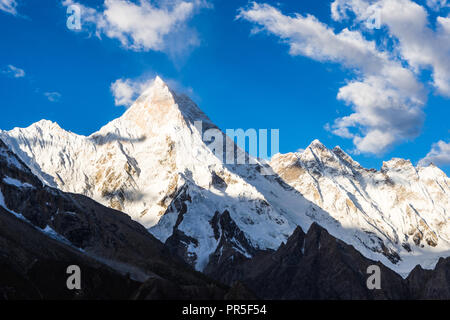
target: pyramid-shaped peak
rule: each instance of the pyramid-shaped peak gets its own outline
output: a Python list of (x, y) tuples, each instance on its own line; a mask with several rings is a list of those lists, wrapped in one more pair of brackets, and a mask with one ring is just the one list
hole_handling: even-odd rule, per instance
[(208, 118), (188, 96), (181, 94), (181, 95), (171, 89), (165, 81), (157, 75), (149, 84), (147, 88), (125, 113), (123, 118), (131, 121), (135, 124), (144, 129), (149, 127), (160, 128), (168, 124), (172, 126), (180, 126), (179, 121), (193, 123), (198, 120), (210, 122)]
[(324, 145), (317, 139), (314, 139), (309, 145), (305, 150), (305, 151), (299, 154), (301, 161), (309, 161), (318, 162), (327, 161), (335, 157), (333, 153)]
[(162, 79), (161, 77), (157, 75), (154, 80), (153, 80), (155, 84), (160, 85), (166, 85), (166, 84)]
[(137, 104), (146, 104), (160, 102), (165, 102), (165, 104), (173, 104), (175, 100), (176, 93), (170, 89), (166, 82), (160, 77), (156, 76), (155, 78), (145, 84), (141, 94), (135, 102), (131, 107), (131, 109), (135, 108)]
[(312, 149), (320, 149), (322, 150), (327, 149), (325, 145), (320, 141), (318, 139), (314, 139), (316, 140), (313, 140), (310, 144), (307, 149), (311, 148)]
[(167, 84), (161, 77), (157, 76), (152, 80), (150, 81), (149, 82), (147, 86), (148, 87), (143, 90), (142, 96), (148, 96), (152, 94), (150, 93), (161, 93), (170, 94), (171, 90)]

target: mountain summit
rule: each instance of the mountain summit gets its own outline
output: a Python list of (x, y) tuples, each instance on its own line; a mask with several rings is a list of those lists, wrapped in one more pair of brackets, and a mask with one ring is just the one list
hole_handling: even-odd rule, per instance
[(139, 126), (141, 130), (151, 132), (155, 129), (157, 130), (167, 125), (177, 126), (182, 124), (180, 122), (187, 122), (202, 121), (211, 122), (194, 102), (185, 95), (176, 94), (158, 75), (150, 85), (132, 105), (121, 118)]
[(414, 167), (409, 160), (395, 158), (384, 163), (380, 171), (364, 168), (338, 147), (330, 150), (316, 140), (305, 151), (297, 154), (278, 155), (271, 160), (271, 165), (275, 172), (288, 184), (328, 213), (345, 228), (349, 230), (364, 230), (366, 234), (375, 235), (367, 245), (375, 244), (374, 251), (380, 250), (392, 263), (409, 265), (411, 269), (418, 260), (413, 255), (421, 257), (423, 266), (430, 268), (434, 266), (436, 254), (449, 255), (450, 231), (449, 215), (450, 201), (450, 180), (444, 172), (435, 167)]
[(432, 268), (440, 256), (448, 256), (450, 248), (449, 211), (449, 179), (437, 168), (425, 167), (416, 168), (398, 160), (389, 161), (381, 171), (366, 170), (339, 148), (328, 149), (316, 139), (304, 152), (273, 156), (271, 165), (277, 174), (272, 176), (260, 175), (260, 164), (225, 164), (213, 152), (203, 138), (203, 130), (194, 124), (200, 120), (205, 128), (217, 128), (192, 100), (175, 92), (157, 76), (152, 84), (121, 117), (112, 121), (90, 136), (81, 136), (64, 130), (50, 121), (41, 121), (27, 128), (0, 132), (0, 137), (45, 184), (70, 192), (83, 194), (109, 207), (125, 212), (141, 224), (179, 256), (199, 270), (212, 269), (214, 265), (254, 256), (260, 251), (277, 250), (299, 225), (305, 232), (315, 222), (326, 228), (331, 235), (353, 246), (365, 256), (382, 263), (400, 273), (407, 273), (418, 263), (427, 268)]

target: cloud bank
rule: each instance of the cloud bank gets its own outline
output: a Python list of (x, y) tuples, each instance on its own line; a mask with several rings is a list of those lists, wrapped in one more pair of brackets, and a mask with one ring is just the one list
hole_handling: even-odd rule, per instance
[(208, 3), (203, 0), (186, 0), (160, 1), (158, 6), (154, 5), (148, 0), (140, 0), (136, 3), (125, 0), (105, 0), (103, 6), (103, 10), (97, 10), (83, 5), (73, 0), (64, 0), (63, 5), (67, 7), (71, 5), (77, 5), (81, 10), (82, 31), (94, 27), (96, 35), (100, 38), (104, 35), (106, 37), (118, 40), (124, 48), (135, 51), (159, 51), (168, 52), (181, 50), (180, 44), (170, 40), (170, 37), (175, 34), (182, 35), (184, 49), (197, 45), (199, 43), (196, 32), (188, 26), (188, 22), (201, 8), (209, 7)]
[[(335, 0), (331, 5), (331, 16), (335, 21), (352, 25), (339, 32), (318, 20), (315, 16), (297, 14), (287, 15), (271, 5), (254, 3), (247, 7), (239, 10), (238, 19), (249, 21), (255, 25), (253, 32), (264, 32), (276, 36), (289, 46), (289, 53), (293, 56), (304, 56), (322, 62), (331, 62), (341, 65), (354, 73), (354, 78), (338, 91), (337, 98), (350, 106), (353, 111), (350, 115), (336, 119), (334, 123), (326, 126), (332, 133), (344, 138), (352, 139), (356, 152), (381, 154), (396, 144), (413, 139), (420, 134), (425, 117), (423, 109), (427, 101), (426, 87), (418, 79), (419, 73), (425, 69), (431, 71), (434, 90), (444, 96), (450, 96), (450, 17), (438, 17), (436, 21), (436, 30), (430, 30), (427, 12), (425, 8), (409, 0), (366, 1), (362, 0)], [(374, 34), (373, 19), (381, 29), (375, 31), (386, 33), (382, 39), (391, 39), (393, 43), (392, 48), (367, 38), (365, 33)]]

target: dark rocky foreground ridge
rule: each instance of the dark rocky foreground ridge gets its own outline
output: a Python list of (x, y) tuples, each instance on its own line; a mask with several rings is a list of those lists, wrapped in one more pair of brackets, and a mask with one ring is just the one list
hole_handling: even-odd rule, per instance
[[(257, 253), (253, 259), (249, 259), (228, 248), (227, 243), (222, 246), (220, 256), (213, 258), (203, 274), (195, 271), (177, 255), (173, 249), (154, 238), (147, 230), (124, 213), (107, 208), (84, 196), (65, 193), (43, 185), (19, 159), (0, 140), (0, 299), (250, 299), (254, 298), (271, 299), (450, 299), (450, 258), (441, 259), (433, 271), (416, 267), (405, 280), (385, 266), (364, 257), (352, 247), (333, 237), (319, 225), (313, 224), (306, 234), (298, 227), (288, 241), (275, 251)], [(231, 217), (225, 212), (216, 214), (211, 224), (233, 236), (240, 235)], [(82, 271), (82, 289), (71, 291), (66, 288), (67, 275), (66, 268), (70, 265), (79, 265)], [(381, 290), (369, 290), (366, 285), (368, 265), (377, 264), (381, 270)]]
[[(252, 259), (247, 259), (243, 256), (230, 258), (228, 264), (217, 265), (206, 270), (208, 275), (225, 283), (232, 283), (237, 280), (241, 281), (251, 291), (259, 293), (259, 297), (263, 299), (303, 300), (342, 299), (390, 299), (450, 299), (450, 258), (441, 259), (434, 270), (424, 270), (419, 266), (414, 269), (406, 280), (379, 262), (371, 261), (360, 254), (357, 250), (332, 236), (323, 228), (317, 224), (313, 224), (306, 234), (298, 227), (288, 241), (273, 252), (261, 252)], [(370, 265), (376, 265), (380, 267), (381, 273), (381, 290), (369, 290), (366, 283), (368, 278), (367, 269)]]
[[(107, 208), (84, 196), (66, 193), (44, 186), (18, 158), (0, 140), (0, 299), (126, 299), (130, 298), (149, 299), (208, 299), (239, 298), (239, 292), (231, 291), (229, 286), (222, 285), (195, 271), (180, 259), (169, 253), (165, 246), (150, 234), (147, 230), (124, 213)], [(79, 265), (82, 271), (82, 290), (69, 291), (66, 286), (67, 275), (66, 268), (70, 265)]]

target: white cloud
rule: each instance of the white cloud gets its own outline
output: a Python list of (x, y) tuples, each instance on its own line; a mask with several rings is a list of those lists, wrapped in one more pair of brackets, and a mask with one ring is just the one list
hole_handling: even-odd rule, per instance
[(61, 96), (61, 94), (57, 92), (45, 92), (44, 94), (50, 102), (58, 102), (60, 100)]
[(17, 9), (17, 5), (18, 5), (16, 0), (0, 0), (0, 10), (4, 11), (13, 15), (17, 15), (18, 13), (16, 7)]
[(334, 0), (331, 5), (331, 12), (332, 18), (336, 21), (341, 21), (348, 18), (347, 11), (351, 10), (351, 11), (355, 12), (360, 16), (366, 13), (369, 6), (370, 5), (363, 0)]
[(23, 69), (16, 67), (12, 65), (8, 65), (2, 72), (4, 74), (6, 74), (15, 78), (20, 78), (25, 77), (25, 72)]
[(145, 91), (145, 89), (151, 86), (154, 80), (152, 79), (141, 79), (137, 80), (127, 79), (119, 79), (112, 83), (110, 88), (114, 98), (116, 106), (122, 106), (129, 107), (136, 100), (139, 95)]
[[(426, 101), (426, 96), (422, 84), (417, 81), (414, 73), (406, 67), (389, 52), (379, 49), (374, 41), (367, 40), (360, 31), (353, 31), (346, 28), (338, 33), (311, 15), (304, 16), (297, 14), (290, 16), (285, 15), (276, 8), (266, 4), (253, 3), (250, 7), (240, 10), (238, 18), (247, 20), (256, 24), (264, 30), (282, 39), (289, 47), (290, 54), (294, 56), (300, 55), (324, 62), (332, 62), (340, 64), (349, 69), (355, 71), (356, 78), (340, 89), (337, 97), (351, 106), (354, 112), (349, 116), (337, 119), (334, 124), (328, 127), (333, 133), (346, 138), (352, 138), (357, 152), (374, 153), (382, 153), (395, 144), (402, 141), (415, 138), (419, 134), (423, 121), (423, 114), (422, 109)], [(341, 19), (347, 11), (336, 5), (332, 9), (334, 16)], [(362, 13), (366, 9), (364, 1), (351, 1)], [(341, 5), (346, 1), (340, 1)]]
[[(332, 127), (332, 132), (337, 135), (346, 138), (352, 138), (357, 150), (364, 153), (373, 153), (378, 154), (383, 153), (386, 149), (395, 144), (402, 141), (412, 139), (419, 135), (424, 121), (424, 116), (422, 109), (424, 98), (417, 94), (414, 89), (406, 90), (397, 86), (388, 79), (378, 75), (374, 76), (371, 75), (366, 77), (363, 81), (353, 81), (339, 90), (338, 98), (350, 104), (355, 112), (348, 116), (337, 119)], [(360, 128), (360, 134), (354, 134), (349, 131), (352, 127)]]
[[(99, 11), (82, 5), (72, 0), (64, 0), (62, 5), (67, 6), (74, 4), (80, 6), (82, 15), (81, 21), (83, 25), (94, 25), (97, 37), (104, 35), (110, 38), (117, 39), (121, 43), (124, 48), (136, 51), (161, 51), (180, 50), (180, 45), (170, 41), (170, 36), (174, 34), (183, 34), (183, 46), (188, 47), (197, 45), (198, 43), (196, 32), (187, 26), (187, 22), (196, 12), (200, 8), (209, 6), (204, 0), (186, 0), (160, 1), (160, 6), (153, 5), (149, 0), (140, 0), (136, 3), (125, 0), (104, 0), (103, 11)], [(179, 47), (172, 48), (175, 44)]]
[[(337, 14), (332, 13), (332, 17), (336, 20), (342, 20), (346, 15), (345, 13), (349, 11), (354, 13), (356, 17), (356, 22), (362, 22), (368, 18), (368, 12), (375, 12), (379, 17), (381, 25), (386, 27), (390, 37), (394, 38), (398, 43), (395, 48), (401, 59), (408, 63), (411, 69), (418, 73), (424, 69), (428, 69), (432, 70), (433, 85), (438, 93), (449, 98), (450, 96), (450, 16), (445, 17), (439, 16), (436, 20), (436, 31), (430, 28), (429, 14), (425, 8), (410, 0), (381, 0), (377, 1), (359, 0), (337, 0), (333, 2), (332, 6)], [(434, 9), (438, 10), (444, 7), (448, 7), (447, 1), (434, 0), (426, 3)]]
[(427, 165), (431, 163), (433, 163), (440, 166), (450, 165), (450, 142), (447, 143), (442, 140), (438, 142), (433, 144), (431, 150), (426, 156), (426, 157), (420, 160), (419, 163), (421, 165)]

